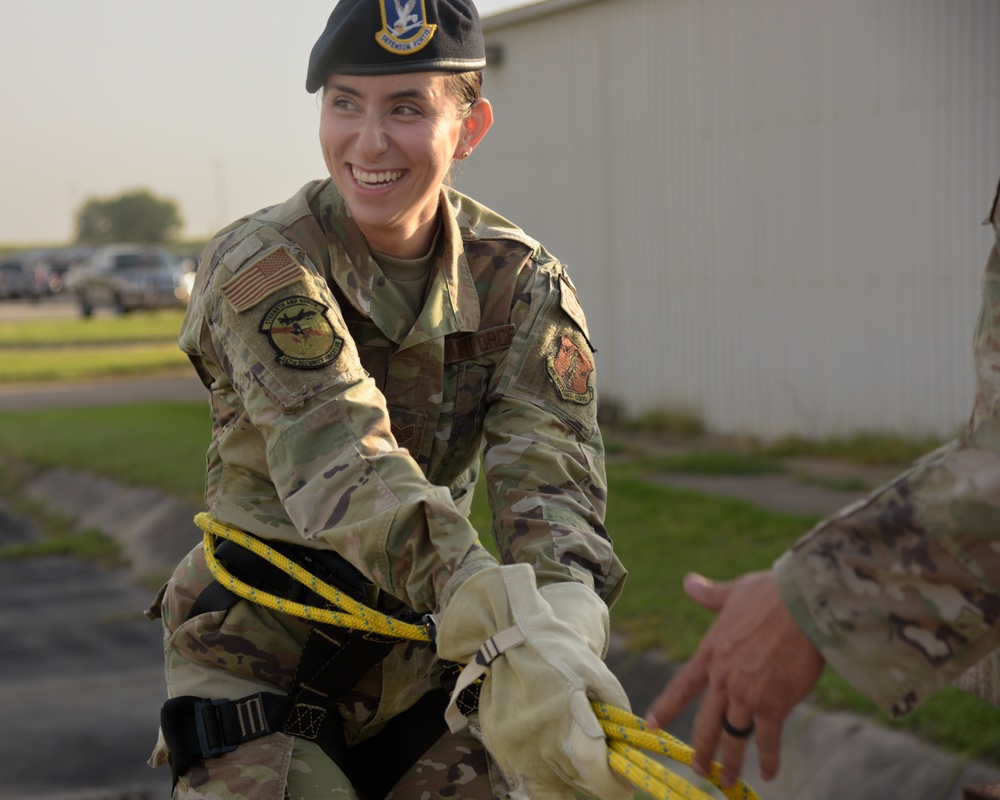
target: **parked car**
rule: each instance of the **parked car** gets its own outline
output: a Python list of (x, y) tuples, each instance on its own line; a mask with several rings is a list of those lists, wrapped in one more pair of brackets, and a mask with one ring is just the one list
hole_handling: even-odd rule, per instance
[(83, 260), (87, 252), (82, 248), (51, 247), (32, 250), (19, 253), (18, 257), (30, 269), (34, 272), (36, 292), (41, 298), (57, 294), (63, 290), (64, 286), (63, 277), (73, 264)]
[(187, 306), (194, 277), (177, 258), (163, 248), (132, 244), (119, 244), (100, 247), (79, 267), (66, 274), (67, 287), (76, 294), (82, 316), (89, 317), (98, 307), (105, 307), (122, 314), (135, 310)]
[(11, 260), (0, 263), (0, 299), (38, 298), (37, 292), (34, 271), (21, 261), (17, 260)]

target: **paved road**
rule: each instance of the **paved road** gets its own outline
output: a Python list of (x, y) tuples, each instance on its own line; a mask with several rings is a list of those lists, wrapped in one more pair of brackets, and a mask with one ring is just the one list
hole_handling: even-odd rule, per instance
[[(49, 319), (54, 320), (74, 318), (80, 317), (80, 310), (72, 294), (59, 293), (61, 294), (34, 302), (22, 299), (16, 300), (0, 300), (0, 322), (5, 322), (29, 319)], [(95, 309), (94, 314), (101, 316), (114, 314), (110, 309)]]
[[(144, 765), (156, 740), (155, 722), (163, 699), (162, 630), (140, 613), (149, 604), (150, 592), (137, 587), (126, 573), (63, 557), (0, 561), (0, 584), (3, 588), (0, 623), (0, 800), (137, 800), (169, 796), (169, 775)], [(33, 538), (31, 525), (0, 508), (0, 546)]]
[(165, 377), (134, 379), (113, 379), (68, 383), (0, 384), (0, 413), (12, 411), (81, 406), (116, 405), (150, 402), (208, 402), (208, 393), (192, 370), (191, 375), (186, 377)]

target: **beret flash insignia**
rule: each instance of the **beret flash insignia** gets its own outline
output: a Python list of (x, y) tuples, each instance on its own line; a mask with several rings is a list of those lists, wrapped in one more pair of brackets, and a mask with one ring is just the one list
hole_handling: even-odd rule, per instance
[(418, 51), (428, 44), (433, 36), (437, 26), (427, 22), (424, 0), (391, 0), (392, 5), (390, 9), (390, 0), (380, 0), (383, 28), (375, 34), (375, 38), (380, 46), (391, 53), (404, 54)]

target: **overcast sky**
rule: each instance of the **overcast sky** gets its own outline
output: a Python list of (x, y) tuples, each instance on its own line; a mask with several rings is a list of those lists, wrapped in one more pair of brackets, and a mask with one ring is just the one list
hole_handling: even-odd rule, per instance
[[(326, 175), (316, 140), (317, 100), (303, 89), (309, 50), (323, 28), (335, 0), (296, 0), (281, 4), (266, 0), (6, 0), (0, 36), (0, 244), (63, 243), (72, 237), (75, 210), (89, 197), (108, 197), (140, 187), (177, 202), (185, 222), (184, 238), (205, 238), (238, 215), (285, 199), (309, 179)], [(482, 16), (527, 4), (532, 0), (476, 0)]]

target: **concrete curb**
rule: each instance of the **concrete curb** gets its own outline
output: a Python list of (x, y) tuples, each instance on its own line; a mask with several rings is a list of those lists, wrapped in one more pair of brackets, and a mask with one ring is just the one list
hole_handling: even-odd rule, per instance
[(199, 509), (153, 489), (124, 486), (110, 479), (58, 467), (26, 483), (24, 490), (27, 497), (43, 504), (48, 511), (74, 520), (73, 527), (78, 532), (96, 528), (121, 543), (131, 573), (136, 577), (173, 569), (181, 559), (201, 538), (201, 533), (192, 520)]

